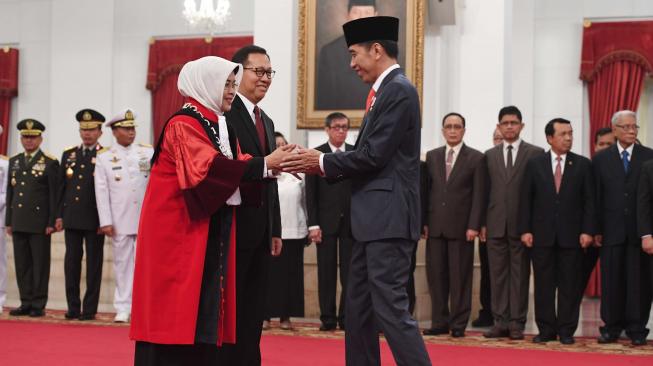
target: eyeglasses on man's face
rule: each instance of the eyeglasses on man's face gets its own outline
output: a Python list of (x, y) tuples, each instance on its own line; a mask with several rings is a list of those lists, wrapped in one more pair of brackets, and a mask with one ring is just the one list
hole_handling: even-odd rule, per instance
[(344, 125), (334, 125), (329, 127), (330, 129), (338, 131), (348, 131), (349, 127), (350, 126)]
[(272, 79), (274, 76), (276, 72), (275, 70), (269, 69), (249, 67), (245, 67), (242, 69), (247, 70), (249, 70), (255, 73), (257, 77), (261, 78), (265, 75), (266, 75), (268, 79)]
[(625, 131), (638, 131), (640, 127), (639, 125), (635, 124), (615, 124), (615, 126)]
[(447, 124), (442, 127), (444, 131), (445, 130), (448, 130), (459, 131), (463, 129), (464, 128), (463, 125), (459, 124)]

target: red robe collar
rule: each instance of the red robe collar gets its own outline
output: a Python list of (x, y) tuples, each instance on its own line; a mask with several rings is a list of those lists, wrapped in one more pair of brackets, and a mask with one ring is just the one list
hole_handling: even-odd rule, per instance
[(193, 105), (202, 116), (212, 122), (216, 123), (218, 122), (218, 118), (217, 114), (204, 106), (201, 103), (194, 99), (190, 97), (188, 97), (185, 102), (186, 103)]

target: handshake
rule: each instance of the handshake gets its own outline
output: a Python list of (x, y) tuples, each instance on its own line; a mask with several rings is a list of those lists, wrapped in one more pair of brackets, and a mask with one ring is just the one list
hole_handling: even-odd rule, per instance
[(295, 144), (288, 144), (279, 147), (270, 154), (265, 157), (265, 161), (268, 169), (276, 173), (281, 172), (291, 173), (297, 177), (297, 173), (314, 174), (322, 174), (319, 163), (321, 152), (314, 149), (307, 149)]

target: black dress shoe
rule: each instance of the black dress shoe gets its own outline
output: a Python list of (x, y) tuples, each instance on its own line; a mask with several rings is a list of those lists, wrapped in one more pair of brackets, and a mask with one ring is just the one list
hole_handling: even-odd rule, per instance
[(495, 325), (489, 330), (482, 335), (486, 338), (503, 338), (508, 337), (510, 333), (508, 329), (502, 329)]
[(95, 314), (82, 314), (80, 315), (79, 315), (78, 319), (81, 321), (94, 320), (95, 318)]
[(524, 335), (522, 330), (516, 329), (509, 331), (509, 336), (508, 336), (510, 340), (522, 340), (524, 339)]
[(545, 335), (541, 334), (539, 334), (535, 336), (532, 341), (534, 343), (544, 343), (552, 341), (553, 341), (557, 338), (554, 336)]
[(460, 338), (465, 337), (465, 331), (460, 329), (456, 329), (451, 331), (451, 336), (454, 338)]
[(560, 339), (560, 343), (564, 345), (571, 345), (575, 343), (575, 340), (573, 336), (561, 336)]
[(644, 338), (636, 338), (631, 340), (631, 344), (634, 346), (643, 346), (647, 345), (647, 340)]
[(490, 327), (494, 325), (494, 322), (492, 318), (484, 318), (480, 317), (473, 321), (472, 321), (471, 325), (474, 327)]
[(79, 312), (73, 312), (69, 311), (65, 313), (65, 319), (66, 319), (70, 320), (79, 318), (80, 316)]
[(321, 331), (331, 331), (336, 329), (336, 324), (322, 324), (319, 329)]
[(338, 328), (343, 331), (345, 331), (345, 323), (343, 322), (339, 322), (338, 324)]
[(435, 336), (439, 335), (448, 334), (449, 332), (450, 331), (446, 328), (431, 328), (423, 331), (423, 335), (431, 336)]
[(9, 314), (13, 316), (22, 316), (29, 315), (30, 313), (30, 307), (25, 306), (21, 306), (17, 308), (10, 311)]
[(46, 314), (45, 313), (43, 309), (31, 309), (29, 313), (29, 316), (32, 317), (42, 317)]
[(613, 343), (617, 342), (618, 338), (619, 337), (608, 335), (610, 334), (601, 334), (598, 338), (597, 340), (599, 344), (606, 344)]

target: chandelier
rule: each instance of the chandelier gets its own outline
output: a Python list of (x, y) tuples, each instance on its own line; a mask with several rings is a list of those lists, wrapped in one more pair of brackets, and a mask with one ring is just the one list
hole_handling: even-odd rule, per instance
[(183, 15), (186, 20), (192, 27), (204, 30), (212, 35), (224, 26), (230, 15), (230, 4), (229, 0), (217, 0), (217, 5), (213, 7), (213, 0), (202, 0), (198, 9), (195, 0), (185, 0)]

